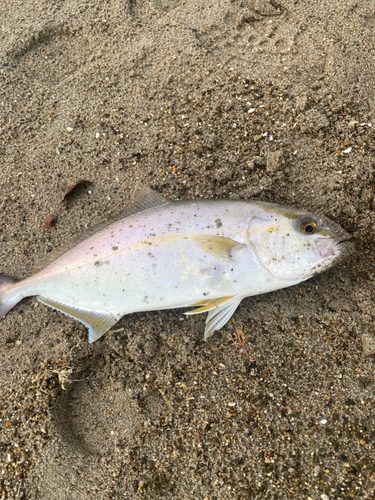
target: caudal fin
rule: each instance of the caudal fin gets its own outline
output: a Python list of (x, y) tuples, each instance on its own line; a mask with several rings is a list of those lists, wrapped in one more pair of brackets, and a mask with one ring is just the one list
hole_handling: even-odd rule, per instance
[(0, 274), (0, 318), (2, 317), (20, 301), (21, 299), (20, 295), (12, 293), (13, 285), (16, 284), (19, 280)]

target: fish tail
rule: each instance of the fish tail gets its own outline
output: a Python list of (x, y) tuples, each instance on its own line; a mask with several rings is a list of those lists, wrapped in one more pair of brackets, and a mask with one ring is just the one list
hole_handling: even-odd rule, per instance
[(13, 287), (19, 280), (0, 274), (0, 319), (19, 302), (22, 298), (19, 293), (15, 294), (11, 292), (13, 292)]

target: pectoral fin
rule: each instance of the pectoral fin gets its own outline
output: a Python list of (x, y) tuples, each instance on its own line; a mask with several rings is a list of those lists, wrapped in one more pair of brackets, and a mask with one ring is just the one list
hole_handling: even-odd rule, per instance
[(212, 235), (198, 235), (193, 237), (192, 236), (192, 241), (201, 249), (207, 253), (217, 258), (226, 259), (231, 258), (234, 252), (247, 246), (236, 241), (228, 238)]
[(110, 314), (109, 314), (78, 309), (44, 297), (38, 296), (38, 300), (44, 304), (49, 306), (83, 323), (89, 329), (89, 341), (90, 343), (98, 339), (112, 327), (120, 318)]
[[(243, 296), (230, 296), (204, 302), (202, 300), (203, 306), (185, 313), (187, 315), (199, 314), (208, 311), (208, 315), (206, 321), (206, 325), (204, 337), (205, 339), (212, 335), (214, 331), (218, 330), (226, 324), (232, 316), (243, 298)], [(200, 305), (199, 303), (195, 305)]]

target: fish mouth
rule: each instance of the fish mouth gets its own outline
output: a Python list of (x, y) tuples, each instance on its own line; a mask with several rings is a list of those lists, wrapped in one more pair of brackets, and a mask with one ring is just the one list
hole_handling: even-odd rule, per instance
[(335, 255), (338, 256), (344, 254), (351, 253), (353, 247), (353, 243), (349, 243), (350, 237), (348, 238), (344, 238), (338, 241), (333, 238), (322, 238), (318, 240), (316, 246), (320, 256), (323, 259), (325, 259)]
[(321, 258), (325, 259), (332, 256), (336, 253), (340, 253), (341, 251), (341, 246), (339, 242), (332, 238), (319, 238), (316, 243), (316, 247)]

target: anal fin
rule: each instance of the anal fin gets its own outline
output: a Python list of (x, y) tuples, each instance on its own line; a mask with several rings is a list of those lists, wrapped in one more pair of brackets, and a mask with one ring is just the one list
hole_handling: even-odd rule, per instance
[(98, 339), (112, 327), (117, 322), (119, 318), (113, 315), (107, 313), (95, 312), (76, 308), (44, 297), (38, 296), (38, 300), (44, 304), (49, 306), (83, 323), (89, 329), (89, 341), (90, 343)]

